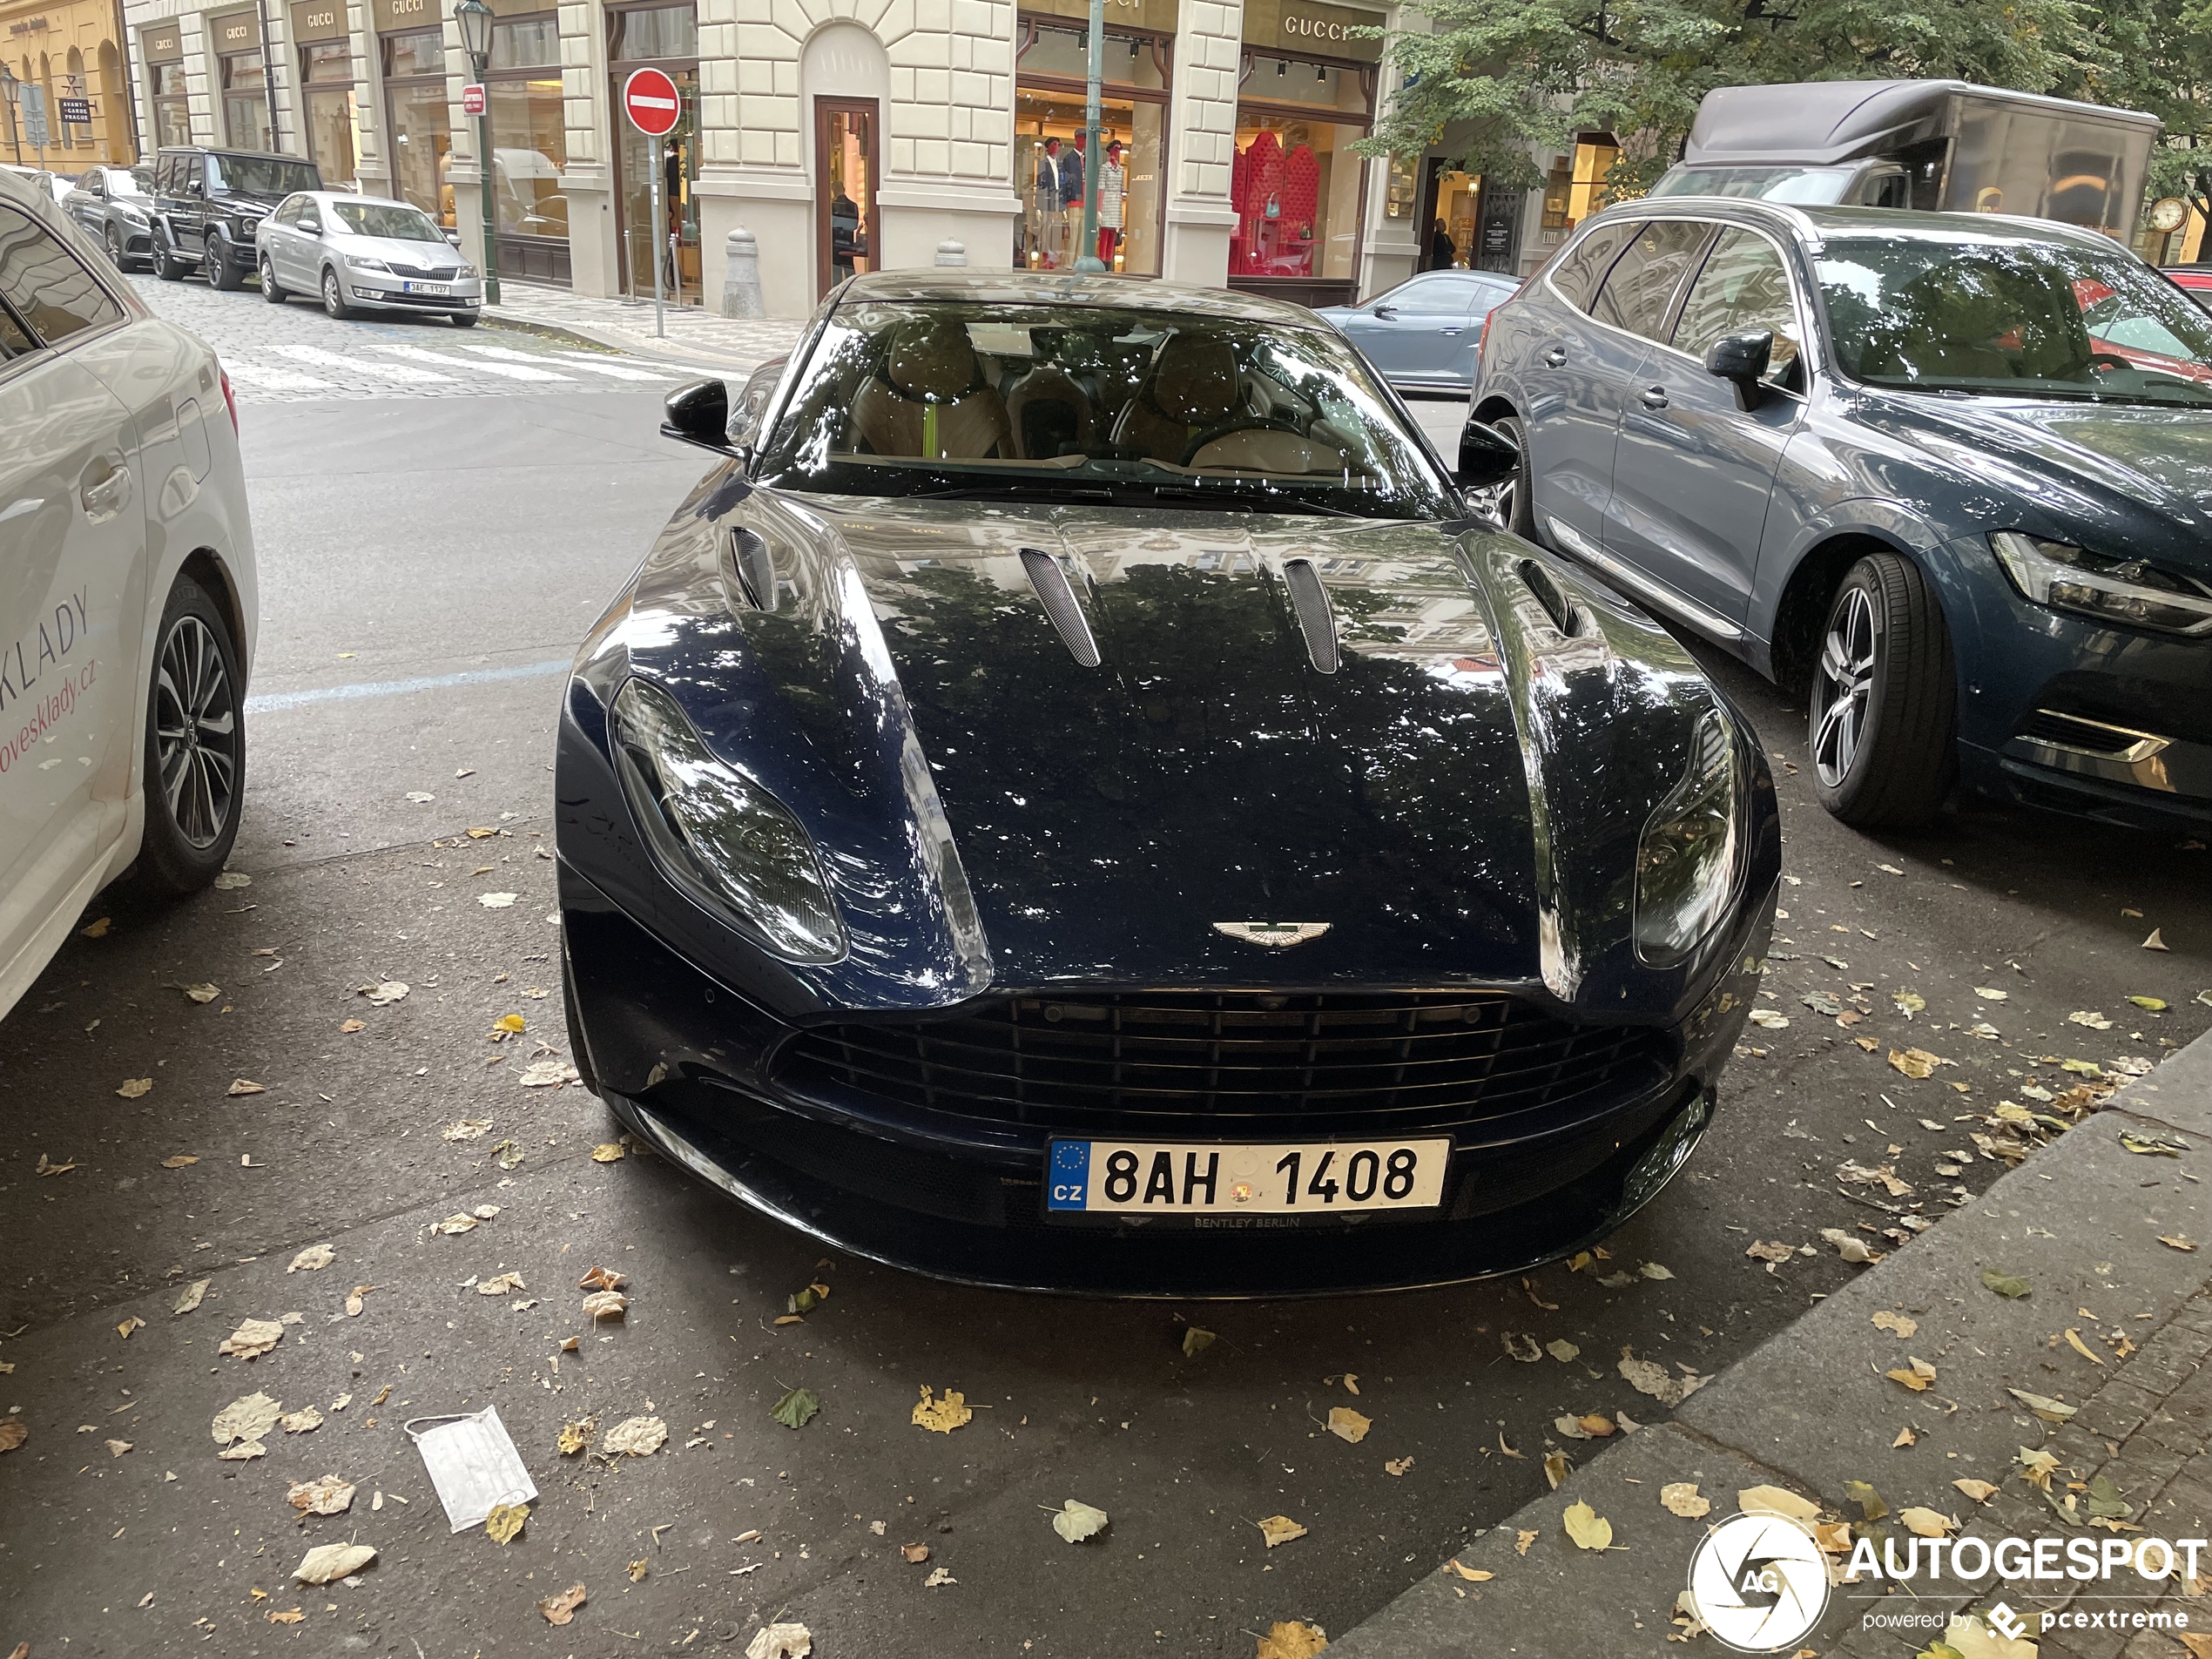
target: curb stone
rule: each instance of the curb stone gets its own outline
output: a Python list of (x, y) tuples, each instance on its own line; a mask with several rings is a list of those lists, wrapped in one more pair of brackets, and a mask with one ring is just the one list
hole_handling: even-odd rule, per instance
[[(1844, 1482), (1871, 1482), (1893, 1512), (1918, 1503), (1942, 1510), (1985, 1539), (2067, 1530), (2012, 1473), (2020, 1447), (2050, 1449), (2083, 1482), (2108, 1468), (2154, 1535), (2202, 1536), (2212, 1516), (2212, 1474), (2189, 1466), (2204, 1453), (2212, 1399), (2212, 1295), (2206, 1258), (2161, 1244), (2160, 1233), (2208, 1238), (2206, 1196), (2212, 1182), (2212, 1033), (2112, 1095), (2102, 1108), (1998, 1179), (1979, 1197), (1843, 1287), (1684, 1401), (1670, 1420), (1615, 1444), (1458, 1553), (1460, 1565), (1496, 1576), (1472, 1583), (1446, 1563), (1329, 1647), (1345, 1659), (1447, 1659), (1527, 1655), (1638, 1659), (1685, 1652), (1670, 1616), (1704, 1528), (1735, 1510), (1738, 1487), (1765, 1483), (1791, 1487), (1855, 1521)], [(1838, 1594), (1805, 1645), (1836, 1659), (1899, 1659), (1941, 1632), (1860, 1628), (1866, 1606)], [(2127, 1329), (2137, 1352), (2100, 1370), (2053, 1334), (2066, 1326)], [(1940, 1597), (1892, 1589), (1882, 1608), (1949, 1614), (1995, 1599), (1995, 1579), (1981, 1580), (1979, 1595), (1947, 1578)], [(2041, 1659), (2111, 1659), (2134, 1632), (2068, 1632), (2042, 1638)], [(1613, 1523), (1615, 1547), (1600, 1554), (1579, 1550), (1564, 1535), (1561, 1514), (1581, 1501)], [(2121, 1125), (2182, 1134), (2192, 1150), (2180, 1161), (2135, 1156), (2119, 1144)], [(1680, 1520), (1658, 1505), (1660, 1485), (1694, 1480), (1714, 1506), (1707, 1521)], [(2008, 1386), (2066, 1399), (2080, 1413), (2054, 1429), (2016, 1404)], [(1926, 1393), (1911, 1394), (1881, 1375), (1911, 1354), (1936, 1366), (1939, 1379)], [(2031, 1295), (2006, 1300), (1979, 1283), (1989, 1266), (2029, 1279)], [(1981, 1510), (1949, 1484), (1965, 1475), (1999, 1483), (2001, 1494)], [(1910, 1315), (1920, 1328), (1903, 1341), (1870, 1324), (1885, 1307)], [(2078, 1588), (2067, 1581), (2033, 1604), (2064, 1607)], [(1902, 1450), (1891, 1442), (1909, 1424), (1919, 1440)], [(1515, 1548), (1522, 1530), (1535, 1534), (1525, 1556)]]

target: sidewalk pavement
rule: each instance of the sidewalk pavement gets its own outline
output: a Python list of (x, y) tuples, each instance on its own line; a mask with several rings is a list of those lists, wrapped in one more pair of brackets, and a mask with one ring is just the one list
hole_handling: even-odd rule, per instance
[(502, 279), (502, 303), (484, 307), (482, 318), (487, 326), (524, 331), (618, 350), (644, 358), (741, 375), (797, 346), (806, 326), (801, 320), (730, 320), (695, 307), (666, 306), (664, 310), (665, 334), (656, 335), (653, 302), (580, 295), (563, 287)]
[[(2054, 1512), (2054, 1502), (2116, 1487), (2138, 1535), (2178, 1541), (2212, 1534), (2212, 1262), (2190, 1242), (2209, 1237), (2202, 1173), (2212, 1166), (2212, 1034), (2121, 1090), (1972, 1202), (1874, 1266), (1682, 1403), (1669, 1420), (1619, 1440), (1464, 1550), (1382, 1610), (1327, 1647), (1332, 1659), (1486, 1659), (1513, 1655), (1576, 1659), (1723, 1650), (1676, 1607), (1696, 1544), (1750, 1487), (1781, 1486), (1817, 1502), (1822, 1520), (1909, 1546), (1898, 1516), (1918, 1505), (1965, 1522), (1961, 1536), (2109, 1538)], [(2193, 1579), (2146, 1584), (2123, 1566), (2110, 1589), (2064, 1579), (1837, 1584), (1822, 1622), (1788, 1654), (1898, 1659), (1945, 1639), (1934, 1659), (2206, 1659), (2211, 1649), (2212, 1566)], [(2058, 1628), (2035, 1636), (2043, 1612), (2133, 1616), (2155, 1607), (2190, 1613), (2191, 1643), (2147, 1629)], [(1979, 1615), (2003, 1600), (2028, 1627), (2027, 1638), (2004, 1642), (1981, 1626), (1869, 1624), (1900, 1614)], [(1561, 1516), (1578, 1501), (1612, 1523), (1612, 1548), (1593, 1554), (1569, 1541)], [(1706, 1519), (1681, 1519), (1662, 1506), (1661, 1487), (1686, 1480), (1712, 1502)], [(2018, 1453), (2033, 1447), (2058, 1459), (2047, 1496), (2027, 1481)], [(2075, 1408), (2060, 1427), (2021, 1405), (2015, 1389)], [(1923, 1393), (1885, 1376), (1917, 1356), (1936, 1372)], [(1983, 1282), (1986, 1270), (2027, 1280), (2029, 1293), (2008, 1298)], [(1953, 1484), (1962, 1478), (1999, 1488), (1979, 1504)], [(2186, 1149), (2178, 1158), (2135, 1150), (2156, 1138)], [(1562, 1366), (1561, 1412), (1583, 1410)], [(1879, 1495), (1872, 1517), (1857, 1500), (1863, 1481)]]

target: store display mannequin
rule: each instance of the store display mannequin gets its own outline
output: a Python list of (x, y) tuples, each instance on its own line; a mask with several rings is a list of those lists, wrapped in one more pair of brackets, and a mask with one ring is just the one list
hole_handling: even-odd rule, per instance
[(1036, 154), (1036, 170), (1030, 211), (1034, 245), (1042, 251), (1043, 268), (1056, 268), (1062, 264), (1065, 249), (1065, 211), (1062, 200), (1061, 139), (1048, 137)]
[(1107, 144), (1099, 182), (1097, 256), (1109, 270), (1113, 270), (1116, 248), (1121, 239), (1123, 227), (1126, 173), (1122, 163), (1123, 147), (1118, 139)]

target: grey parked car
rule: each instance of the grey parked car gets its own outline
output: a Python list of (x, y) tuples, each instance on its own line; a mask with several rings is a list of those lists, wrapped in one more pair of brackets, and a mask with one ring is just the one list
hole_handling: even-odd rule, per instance
[(1823, 804), (1854, 825), (1909, 824), (1932, 815), (1958, 777), (1970, 786), (2128, 822), (2212, 821), (2212, 318), (2127, 250), (2093, 231), (2008, 218), (1676, 197), (1648, 199), (1595, 215), (1491, 321), (1470, 413), (1521, 446), (1523, 463), (1502, 507), (1514, 527), (1598, 570), (1662, 614), (1809, 695), (1812, 758)]
[(133, 169), (98, 165), (87, 170), (63, 203), (64, 210), (96, 240), (104, 246), (111, 261), (122, 270), (142, 260), (151, 266), (152, 167), (142, 165)]
[(1399, 389), (1465, 393), (1472, 388), (1475, 374), (1479, 343), (1489, 313), (1516, 292), (1518, 280), (1501, 273), (1459, 270), (1423, 272), (1362, 306), (1323, 307), (1317, 313), (1343, 330), (1378, 374)]
[(445, 314), (456, 327), (476, 324), (483, 298), (481, 273), (455, 250), (451, 237), (421, 210), (401, 201), (327, 191), (300, 192), (286, 199), (257, 228), (257, 255), (263, 297), (280, 305), (292, 293), (318, 295), (327, 314), (342, 320), (366, 310), (400, 310)]

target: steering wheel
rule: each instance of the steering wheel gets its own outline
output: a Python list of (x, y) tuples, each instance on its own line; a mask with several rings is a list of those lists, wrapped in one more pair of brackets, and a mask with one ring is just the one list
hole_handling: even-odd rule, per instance
[(2092, 352), (2087, 360), (2088, 367), (2094, 371), (2110, 371), (2114, 370), (2132, 371), (2137, 367), (2123, 358), (2111, 353)]
[(1207, 445), (1219, 438), (1247, 431), (1276, 431), (1305, 439), (1308, 435), (1291, 420), (1279, 416), (1260, 417), (1246, 415), (1232, 418), (1201, 431), (1187, 444), (1180, 458), (1182, 465), (1191, 466), (1197, 454)]

